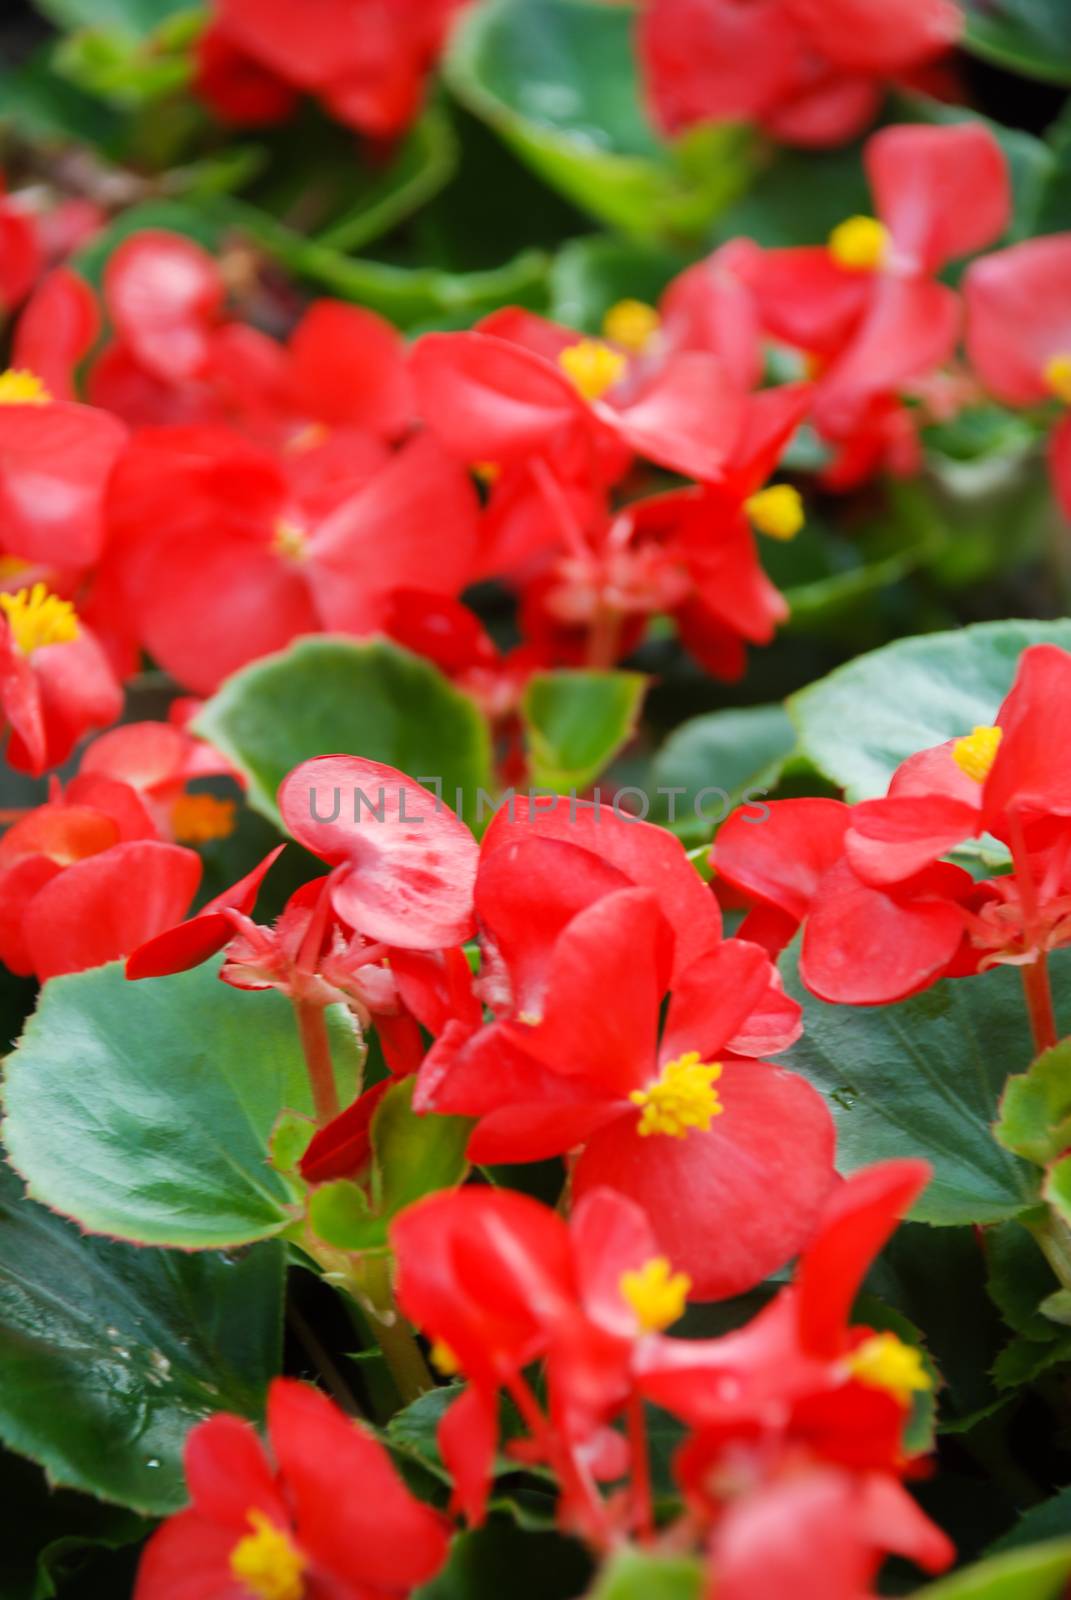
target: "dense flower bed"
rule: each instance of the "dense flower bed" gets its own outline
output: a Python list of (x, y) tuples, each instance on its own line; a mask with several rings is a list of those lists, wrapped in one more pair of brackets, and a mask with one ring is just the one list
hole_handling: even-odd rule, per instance
[(0, 228), (0, 997), (5, 1033), (0, 1211), (0, 1475), (9, 1509), (0, 1600), (489, 1600), (504, 1590), (551, 1600), (1056, 1599), (1071, 1592), (1071, 755), (1063, 742), (1071, 685), (1071, 30), (1062, 0), (138, 0), (40, 0), (2, 24)]

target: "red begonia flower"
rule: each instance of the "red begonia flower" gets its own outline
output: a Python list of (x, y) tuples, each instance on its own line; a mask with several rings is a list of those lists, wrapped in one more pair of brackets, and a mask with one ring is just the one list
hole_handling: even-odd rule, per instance
[(712, 1600), (782, 1600), (787, 1592), (797, 1600), (873, 1600), (878, 1569), (887, 1554), (903, 1556), (930, 1572), (941, 1571), (955, 1560), (955, 1546), (930, 1520), (899, 1482), (885, 1474), (860, 1475), (829, 1467), (787, 1475), (754, 1491), (727, 1510), (710, 1546)]
[(64, 571), (89, 567), (99, 558), (106, 535), (101, 507), (108, 478), (128, 436), (124, 425), (106, 412), (76, 403), (52, 399), (33, 374), (15, 374), (14, 399), (0, 395), (0, 510), (5, 550), (24, 559)]
[(207, 693), (238, 667), (324, 626), (361, 634), (376, 629), (395, 589), (420, 581), (435, 593), (454, 593), (466, 583), (478, 526), (478, 505), (468, 477), (430, 438), (416, 438), (383, 464), (360, 462), (352, 475), (310, 480), (226, 429), (144, 429), (117, 467), (108, 501), (115, 542), (109, 560), (147, 650), (188, 688)]
[(270, 126), (288, 119), (297, 106), (298, 92), (282, 78), (232, 42), (225, 29), (213, 23), (201, 34), (196, 47), (196, 67), (193, 88), (222, 121), (240, 127)]
[(303, 1600), (401, 1600), (413, 1587), (433, 1577), (447, 1555), (447, 1531), (443, 1519), (409, 1493), (382, 1445), (323, 1395), (301, 1383), (280, 1378), (271, 1385), (268, 1401), (269, 1455), (248, 1423), (229, 1415), (217, 1415), (193, 1430), (186, 1445), (186, 1470), (192, 1505), (166, 1522), (149, 1540), (139, 1570), (134, 1600), (192, 1600), (192, 1596), (237, 1596), (249, 1593), (300, 1594)]
[[(91, 349), (98, 335), (100, 320), (96, 297), (86, 281), (67, 267), (58, 267), (42, 280), (19, 318), (13, 342), (12, 363), (16, 370), (34, 373), (57, 401), (75, 400), (74, 370)], [(75, 554), (65, 551), (55, 558), (65, 565), (81, 565)]]
[(602, 460), (604, 476), (612, 482), (631, 451), (689, 476), (708, 478), (718, 475), (743, 420), (741, 394), (716, 361), (694, 351), (671, 355), (651, 373), (630, 373), (628, 358), (602, 341), (593, 341), (527, 313), (499, 312), (473, 333), (427, 335), (413, 348), (412, 370), (421, 413), (455, 456), (471, 464), (487, 461), (505, 465), (563, 450), (580, 471)]
[(239, 881), (205, 904), (194, 918), (167, 928), (133, 950), (126, 961), (126, 977), (133, 980), (163, 976), (188, 970), (201, 964), (222, 949), (234, 936), (235, 926), (225, 913), (232, 909), (244, 915), (251, 913), (264, 878), (285, 847), (281, 845), (274, 849), (253, 869)]
[(10, 728), (6, 760), (18, 770), (37, 776), (66, 760), (78, 740), (88, 731), (113, 723), (122, 712), (123, 694), (105, 654), (70, 603), (50, 593), (42, 582), (29, 589), (0, 594), (0, 711)]
[(402, 772), (381, 763), (342, 755), (317, 757), (293, 770), (279, 788), (279, 807), (288, 828), (298, 842), (331, 865), (346, 868), (334, 881), (330, 898), (339, 917), (369, 938), (402, 948), (434, 950), (462, 943), (473, 931), (472, 895), (479, 851), (470, 831), (444, 803)]

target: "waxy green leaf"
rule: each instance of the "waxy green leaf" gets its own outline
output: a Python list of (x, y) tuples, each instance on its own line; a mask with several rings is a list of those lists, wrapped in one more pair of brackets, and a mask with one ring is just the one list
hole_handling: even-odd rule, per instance
[(635, 731), (648, 681), (638, 673), (559, 670), (534, 674), (526, 688), (522, 704), (533, 783), (538, 787), (565, 793), (575, 789), (579, 794), (591, 786)]
[(180, 1454), (189, 1428), (217, 1410), (260, 1419), (267, 1382), (279, 1369), (284, 1265), (280, 1246), (263, 1244), (246, 1253), (230, 1255), (145, 1249), (89, 1237), (27, 1197), (11, 1168), (0, 1166), (0, 1432), (2, 1443), (41, 1464), (54, 1484), (79, 1489), (151, 1515), (175, 1510), (186, 1499)]
[[(213, 964), (176, 976), (131, 983), (116, 964), (51, 981), (5, 1069), (3, 1136), (14, 1166), (27, 1180), (33, 1197), (94, 1232), (140, 1243), (190, 1248), (223, 1248), (273, 1236), (289, 1226), (292, 1190), (268, 1162), (268, 1142), (281, 1111), (312, 1112), (312, 1101), (296, 1025), (288, 1000), (274, 992), (242, 992), (219, 981)], [(341, 1099), (346, 1104), (355, 1091), (361, 1054), (347, 1013), (328, 1012)]]
[(789, 699), (787, 706), (799, 733), (799, 750), (826, 778), (843, 788), (849, 802), (884, 795), (894, 770), (910, 755), (971, 731), (975, 725), (993, 723), (1002, 700), (1011, 687), (1022, 652), (1033, 643), (1050, 642), (1071, 650), (1071, 620), (1047, 622), (1011, 620), (974, 625), (952, 632), (909, 637), (857, 658)]
[(466, 106), (485, 120), (548, 183), (590, 213), (628, 233), (652, 237), (701, 236), (717, 212), (746, 185), (752, 170), (754, 141), (750, 131), (738, 125), (704, 125), (673, 146), (660, 139), (647, 117), (634, 46), (632, 8), (597, 0), (492, 0), (472, 9), (459, 28), (446, 64), (447, 81)]
[[(1039, 1174), (993, 1140), (992, 1127), (1006, 1079), (1034, 1055), (1018, 971), (1005, 967), (975, 976), (940, 982), (923, 993), (897, 1004), (870, 1007), (832, 1006), (806, 992), (798, 973), (798, 946), (794, 945), (781, 960), (786, 989), (803, 1005), (804, 1035), (783, 1060), (827, 1095), (838, 1129), (838, 1166), (847, 1173), (876, 1160), (919, 1155), (933, 1163), (934, 1177), (911, 1213), (916, 1220), (945, 1225), (997, 1222), (1017, 1215), (1039, 1201)], [(1071, 1024), (1071, 962), (1061, 954), (1051, 963), (1056, 1011), (1066, 1028)]]
[(232, 676), (198, 714), (197, 731), (223, 751), (248, 777), (250, 803), (278, 821), (275, 795), (284, 776), (303, 761), (325, 753), (352, 754), (393, 766), (431, 787), (440, 782), (443, 803), (456, 810), (459, 791), (465, 820), (475, 820), (477, 791), (491, 789), (490, 740), (487, 723), (472, 701), (453, 688), (432, 664), (383, 640), (361, 643), (328, 637), (304, 639), (282, 653), (264, 658)]

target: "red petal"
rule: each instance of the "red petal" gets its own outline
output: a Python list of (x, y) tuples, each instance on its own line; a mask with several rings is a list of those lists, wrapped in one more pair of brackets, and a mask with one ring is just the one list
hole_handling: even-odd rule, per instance
[(126, 955), (165, 928), (181, 920), (195, 894), (201, 875), (201, 861), (195, 852), (169, 843), (141, 841), (120, 844), (74, 865), (47, 884), (30, 905), (25, 920), (25, 937), (41, 982), (59, 974), (84, 970)]
[(915, 272), (934, 273), (952, 259), (970, 255), (993, 243), (1007, 229), (1011, 216), (1011, 188), (1007, 160), (993, 134), (981, 123), (970, 121), (950, 126), (900, 126), (883, 129), (868, 140), (864, 160), (875, 198), (876, 211), (890, 230), (897, 257), (905, 257)]
[(598, 1186), (614, 1188), (645, 1208), (665, 1255), (692, 1279), (694, 1299), (723, 1299), (754, 1286), (799, 1252), (809, 1242), (835, 1180), (833, 1123), (824, 1101), (806, 1080), (766, 1064), (735, 1062), (725, 1066), (719, 1086), (724, 1109), (706, 1132), (693, 1131), (681, 1140), (658, 1134), (639, 1137), (636, 1116), (623, 1116), (594, 1137), (580, 1157), (572, 1178), (576, 1199)]
[(189, 238), (160, 230), (143, 230), (121, 244), (109, 258), (102, 285), (105, 301), (118, 335), (149, 372), (173, 384), (198, 376), (206, 364), (210, 350), (208, 335), (220, 311), (225, 291), (217, 261)]
[(277, 1378), (270, 1388), (268, 1405), (270, 1438), (293, 1511), (301, 1545), (315, 1563), (339, 1581), (389, 1590), (405, 1590), (432, 1577), (445, 1558), (447, 1547), (446, 1525), (437, 1513), (411, 1496), (396, 1473), (385, 1449), (357, 1422), (343, 1414), (327, 1397), (300, 1382)]
[(332, 897), (337, 914), (368, 937), (405, 948), (432, 949), (463, 943), (474, 930), (472, 900), (479, 850), (470, 832), (448, 807), (406, 775), (389, 766), (345, 755), (323, 756), (302, 764), (285, 779), (279, 790), (279, 805), (288, 829), (300, 843), (330, 864), (349, 863), (353, 869), (336, 883)]

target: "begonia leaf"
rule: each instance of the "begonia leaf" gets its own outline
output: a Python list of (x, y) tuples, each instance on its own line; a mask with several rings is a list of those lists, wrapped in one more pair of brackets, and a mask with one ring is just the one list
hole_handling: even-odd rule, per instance
[(648, 680), (636, 672), (557, 671), (534, 674), (526, 689), (522, 709), (528, 743), (532, 778), (537, 786), (561, 793), (586, 791), (634, 733)]
[(1071, 1539), (1061, 1539), (991, 1557), (951, 1576), (915, 1591), (917, 1600), (1059, 1600), (1064, 1593), (1068, 1576), (1071, 1572)]
[(752, 164), (752, 138), (740, 125), (707, 126), (691, 132), (673, 148), (659, 139), (646, 116), (633, 47), (631, 9), (594, 0), (494, 0), (473, 9), (458, 31), (446, 65), (449, 84), (466, 105), (486, 120), (545, 181), (592, 214), (627, 232), (647, 236), (700, 234), (723, 205), (746, 185)]
[[(827, 1094), (838, 1131), (838, 1167), (845, 1172), (888, 1157), (923, 1156), (933, 1164), (934, 1176), (912, 1213), (914, 1219), (942, 1225), (997, 1222), (1017, 1215), (1038, 1202), (1039, 1174), (995, 1142), (991, 1131), (1006, 1078), (1034, 1053), (1017, 970), (1004, 967), (967, 979), (944, 980), (921, 994), (896, 1004), (866, 1007), (828, 1005), (806, 991), (798, 977), (798, 945), (781, 958), (786, 988), (803, 1006), (804, 1034), (783, 1062)], [(1057, 1015), (1071, 1023), (1071, 964), (1058, 957), (1052, 965)]]
[(441, 795), (443, 803), (474, 821), (477, 790), (491, 788), (489, 733), (483, 715), (429, 663), (383, 640), (360, 643), (334, 638), (308, 638), (284, 652), (252, 664), (230, 678), (197, 716), (197, 730), (223, 751), (248, 778), (250, 803), (277, 821), (276, 792), (284, 777), (303, 761), (327, 753), (356, 755), (397, 768)]
[(281, 1360), (283, 1259), (280, 1247), (266, 1244), (240, 1256), (144, 1249), (85, 1236), (78, 1229), (23, 1195), (21, 1183), (9, 1167), (0, 1166), (0, 1362), (6, 1378), (0, 1392), (0, 1441), (44, 1466), (52, 1484), (78, 1489), (152, 1515), (174, 1510), (185, 1501), (181, 1460), (185, 1435), (194, 1424), (218, 1409), (259, 1419), (265, 1387)]
[[(129, 983), (117, 963), (50, 982), (5, 1070), (3, 1135), (13, 1164), (28, 1182), (32, 1196), (91, 1231), (141, 1243), (196, 1249), (239, 1245), (281, 1233), (291, 1221), (289, 1185), (269, 1166), (268, 1143), (281, 1111), (312, 1112), (312, 1101), (292, 1008), (275, 992), (247, 993), (219, 982), (212, 964), (172, 977)], [(337, 1075), (343, 1102), (354, 1093), (359, 1063), (358, 1043), (345, 1013), (328, 1013)]]
[(994, 1130), (996, 1138), (1009, 1150), (1041, 1166), (1047, 1165), (1071, 1145), (1071, 1041), (1065, 1040), (1039, 1057), (1025, 1074), (1019, 1074), (1009, 1079), (1000, 1105), (1000, 1119)]
[(1023, 650), (1034, 643), (1049, 642), (1071, 649), (1071, 621), (1007, 621), (976, 624), (954, 631), (906, 638), (857, 658), (788, 699), (788, 710), (799, 732), (799, 749), (826, 778), (844, 788), (846, 799), (853, 801), (884, 795), (895, 768), (910, 755), (993, 721), (1001, 702), (1011, 686)]

